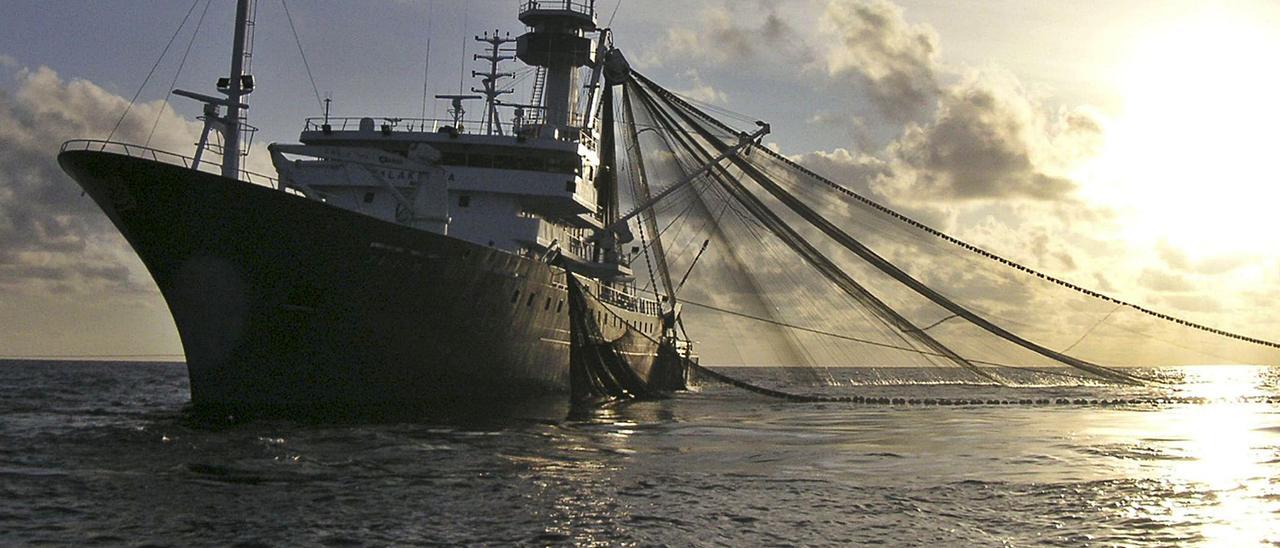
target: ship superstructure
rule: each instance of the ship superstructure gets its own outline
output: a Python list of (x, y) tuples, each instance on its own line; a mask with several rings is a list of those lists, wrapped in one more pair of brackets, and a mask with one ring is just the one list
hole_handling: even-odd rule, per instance
[[(590, 32), (608, 35), (597, 28), (590, 3), (555, 1), (532, 1), (521, 4), (520, 18), (530, 29), (517, 39), (488, 34), (474, 38), (490, 47), (474, 58), (487, 61), (489, 71), (472, 73), (482, 82), (477, 95), (445, 95), (437, 97), (450, 103), (451, 120), (410, 119), (390, 117), (308, 118), (297, 145), (273, 144), (270, 148), (282, 188), (351, 211), (524, 256), (560, 255), (569, 270), (622, 286), (633, 275), (623, 256), (601, 254), (590, 237), (617, 217), (615, 183), (601, 161), (600, 70), (585, 87), (579, 82), (582, 66), (596, 65), (605, 50), (585, 35)], [(540, 105), (509, 105), (502, 103), (500, 81), (511, 74), (501, 72), (501, 63), (517, 58), (539, 70), (534, 95)], [(484, 99), (483, 120), (469, 124), (465, 117), (467, 101)], [(512, 115), (508, 122), (500, 119), (504, 110)]]

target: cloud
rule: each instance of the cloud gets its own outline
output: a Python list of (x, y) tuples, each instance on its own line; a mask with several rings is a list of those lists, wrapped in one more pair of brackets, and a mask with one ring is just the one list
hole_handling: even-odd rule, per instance
[(1159, 299), (1160, 303), (1175, 309), (1188, 312), (1203, 313), (1218, 313), (1224, 311), (1224, 307), (1216, 300), (1210, 297), (1199, 295), (1166, 295)]
[(904, 18), (900, 7), (884, 1), (860, 2), (845, 0), (832, 0), (827, 6), (819, 28), (834, 37), (834, 45), (825, 52), (826, 75), (837, 85), (848, 85), (867, 94), (885, 119), (898, 122), (915, 119), (931, 110), (940, 91), (937, 36), (931, 27), (924, 25), (911, 25)]
[(1196, 286), (1184, 277), (1178, 274), (1164, 272), (1149, 268), (1143, 271), (1137, 282), (1144, 287), (1159, 292), (1186, 292), (1195, 290)]
[[(797, 62), (803, 64), (813, 57), (802, 36), (778, 13), (776, 3), (760, 0), (754, 4), (758, 9), (743, 9), (742, 2), (729, 2), (703, 9), (696, 17), (696, 25), (692, 27), (680, 26), (666, 28), (665, 38), (658, 40), (655, 48), (640, 52), (636, 57), (637, 66), (646, 67), (669, 64), (675, 62), (688, 66), (708, 67), (726, 65), (742, 66), (748, 64), (757, 69), (770, 65), (794, 67)], [(748, 19), (753, 14), (762, 14), (760, 18)]]
[(1061, 113), (1053, 120), (1039, 102), (1026, 91), (1014, 77), (998, 70), (972, 73), (965, 81), (945, 90), (934, 119), (922, 125), (913, 124), (886, 150), (893, 164), (894, 175), (884, 181), (894, 194), (920, 200), (1031, 199), (1038, 200), (1061, 200), (1070, 198), (1077, 184), (1053, 171), (1086, 156), (1092, 143), (1100, 139), (1100, 128), (1081, 111)]
[(696, 69), (690, 69), (684, 72), (683, 76), (689, 79), (691, 86), (687, 88), (676, 90), (675, 93), (694, 100), (705, 103), (720, 104), (722, 105), (727, 103), (728, 99), (727, 95), (723, 92), (705, 82)]
[(792, 156), (792, 160), (831, 180), (845, 185), (852, 190), (868, 196), (875, 195), (870, 186), (871, 181), (891, 173), (885, 161), (871, 155), (854, 153), (842, 147), (829, 152), (819, 151)]
[(1182, 250), (1173, 246), (1168, 241), (1162, 240), (1156, 243), (1156, 249), (1159, 256), (1168, 266), (1181, 271), (1209, 275), (1224, 274), (1245, 266), (1252, 262), (1249, 257), (1241, 255), (1226, 255), (1210, 257), (1198, 260), (1193, 260)]
[(0, 53), (0, 68), (16, 68), (18, 65), (18, 61), (13, 56), (6, 54)]
[[(1002, 199), (1069, 200), (1077, 185), (1062, 174), (1101, 148), (1103, 129), (1098, 117), (1086, 108), (1051, 112), (1010, 73), (996, 68), (969, 70), (958, 76), (938, 62), (938, 36), (929, 26), (909, 24), (900, 7), (884, 1), (830, 0), (819, 28), (832, 38), (833, 45), (824, 52), (826, 87), (855, 99), (846, 113), (821, 112), (811, 122), (846, 125), (853, 141), (865, 150), (873, 140), (865, 122), (856, 113), (858, 100), (869, 99), (881, 120), (904, 125), (879, 154), (886, 164), (872, 185), (880, 195), (895, 198), (898, 204)], [(959, 76), (956, 83), (942, 83)]]
[[(152, 284), (123, 239), (97, 207), (59, 167), (55, 159), (61, 143), (72, 138), (106, 138), (128, 102), (85, 80), (64, 81), (52, 69), (43, 66), (35, 70), (21, 69), (15, 75), (16, 89), (0, 91), (0, 291), (85, 294), (102, 291), (119, 292), (152, 291)], [(159, 116), (151, 146), (171, 150), (185, 150), (197, 139), (199, 126), (176, 115), (163, 101), (135, 105), (118, 129), (113, 139), (138, 143), (144, 142)]]

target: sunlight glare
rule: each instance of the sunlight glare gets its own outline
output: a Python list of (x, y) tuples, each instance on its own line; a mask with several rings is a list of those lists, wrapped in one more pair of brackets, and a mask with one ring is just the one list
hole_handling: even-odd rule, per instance
[(1271, 458), (1266, 449), (1273, 441), (1262, 428), (1267, 424), (1265, 410), (1256, 404), (1240, 403), (1232, 400), (1257, 394), (1262, 368), (1229, 366), (1185, 367), (1189, 395), (1217, 401), (1188, 409), (1188, 415), (1178, 428), (1186, 434), (1186, 455), (1191, 459), (1177, 463), (1171, 471), (1173, 481), (1194, 481), (1212, 493), (1214, 502), (1188, 511), (1200, 515), (1198, 520), (1206, 523), (1202, 532), (1206, 546), (1239, 546), (1260, 544), (1280, 533), (1280, 526), (1269, 504), (1259, 504), (1267, 489), (1270, 474), (1263, 463)]
[(1275, 67), (1280, 55), (1280, 29), (1266, 27), (1243, 14), (1219, 9), (1200, 14), (1136, 37), (1136, 46), (1118, 78), (1125, 105), (1122, 115), (1107, 127), (1107, 143), (1097, 162), (1088, 171), (1093, 183), (1084, 190), (1094, 199), (1115, 206), (1131, 216), (1128, 239), (1148, 243), (1163, 239), (1194, 257), (1225, 253), (1255, 253), (1280, 243), (1280, 216), (1273, 211), (1280, 198), (1280, 179), (1273, 159), (1278, 155), (1280, 116), (1280, 72)]

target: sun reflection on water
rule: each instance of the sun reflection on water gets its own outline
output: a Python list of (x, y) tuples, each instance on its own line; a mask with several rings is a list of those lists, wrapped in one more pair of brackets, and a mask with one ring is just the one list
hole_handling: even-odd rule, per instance
[(1182, 407), (1176, 411), (1169, 431), (1184, 458), (1172, 461), (1167, 480), (1204, 493), (1202, 499), (1174, 509), (1174, 518), (1186, 518), (1204, 524), (1201, 533), (1205, 544), (1219, 546), (1247, 546), (1280, 540), (1280, 520), (1275, 513), (1278, 509), (1269, 476), (1275, 456), (1275, 435), (1268, 421), (1275, 419), (1274, 411), (1265, 404), (1239, 402), (1239, 398), (1258, 395), (1264, 367), (1186, 367), (1185, 395), (1208, 399), (1212, 403)]

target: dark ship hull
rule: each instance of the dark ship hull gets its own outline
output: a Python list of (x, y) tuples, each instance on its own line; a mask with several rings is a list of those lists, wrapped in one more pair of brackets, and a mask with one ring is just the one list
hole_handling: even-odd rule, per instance
[[(165, 163), (106, 152), (69, 150), (59, 155), (59, 162), (107, 214), (144, 262), (170, 308), (187, 357), (192, 401), (197, 407), (262, 410), (445, 407), (482, 400), (513, 399), (569, 391), (570, 325), (564, 271), (545, 262), (384, 221), (264, 187)], [(625, 325), (653, 325), (657, 317), (605, 306), (597, 299), (593, 313), (606, 337), (618, 341), (640, 378), (648, 378), (658, 344)]]

